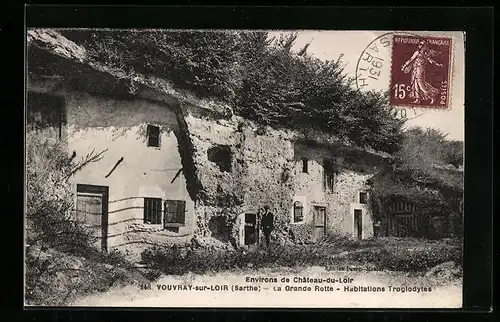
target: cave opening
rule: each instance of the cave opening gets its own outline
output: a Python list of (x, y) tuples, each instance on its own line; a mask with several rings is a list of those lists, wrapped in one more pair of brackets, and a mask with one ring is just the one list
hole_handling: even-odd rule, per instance
[(208, 160), (216, 164), (220, 170), (220, 171), (225, 172), (231, 172), (232, 168), (232, 156), (231, 149), (229, 145), (217, 145), (209, 148), (207, 152), (208, 156)]

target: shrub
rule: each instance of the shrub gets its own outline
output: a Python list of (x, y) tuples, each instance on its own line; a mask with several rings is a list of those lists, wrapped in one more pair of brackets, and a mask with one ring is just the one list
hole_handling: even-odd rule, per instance
[[(265, 267), (289, 267), (322, 266), (332, 270), (344, 268), (349, 265), (368, 266), (381, 270), (424, 272), (433, 267), (444, 262), (452, 261), (461, 266), (462, 258), (461, 246), (457, 243), (429, 242), (422, 240), (408, 240), (380, 241), (376, 240), (360, 241), (338, 238), (341, 243), (330, 243), (311, 245), (277, 245), (265, 250), (258, 248), (250, 250), (218, 250), (203, 248), (192, 250), (179, 246), (162, 248), (156, 247), (149, 248), (141, 254), (144, 262), (166, 274), (182, 275), (188, 272), (203, 274), (209, 272), (216, 272), (234, 269), (257, 269)], [(333, 256), (345, 251), (349, 251), (346, 256)], [(368, 247), (363, 249), (358, 247)]]
[(449, 167), (449, 162), (459, 168), (463, 159), (463, 142), (445, 140), (447, 135), (436, 129), (415, 127), (405, 131), (402, 147), (394, 156), (391, 166), (384, 169), (370, 179), (371, 189), (371, 200), (375, 216), (382, 217), (383, 213), (381, 206), (390, 202), (395, 198), (403, 199), (416, 206), (421, 214), (432, 213), (450, 214), (454, 221), (454, 234), (461, 235), (461, 219), (463, 215), (462, 205), (464, 182), (463, 172), (454, 168), (453, 166)]
[(359, 248), (362, 242), (358, 239), (351, 238), (344, 235), (340, 235), (336, 233), (330, 232), (329, 232), (325, 238), (324, 237), (323, 243), (327, 243), (331, 245), (335, 245), (335, 246), (345, 250), (350, 249), (354, 249)]
[(315, 251), (309, 247), (299, 247), (291, 245), (278, 246), (266, 250), (258, 248), (250, 250), (218, 250), (203, 248), (194, 250), (184, 249), (178, 246), (166, 248), (153, 247), (142, 252), (142, 260), (153, 268), (157, 268), (166, 274), (171, 274), (180, 275), (190, 272), (202, 274), (208, 272), (216, 272), (225, 270), (250, 268), (254, 269), (277, 266), (286, 267), (297, 267), (311, 264), (320, 265), (326, 265), (327, 261), (325, 254), (320, 251)]
[[(72, 283), (70, 278), (77, 279), (82, 273), (89, 273), (81, 268), (81, 262), (77, 255), (102, 263), (108, 262), (114, 264), (123, 263), (124, 259), (119, 254), (113, 253), (106, 255), (91, 246), (96, 239), (91, 232), (74, 220), (72, 212), (74, 208), (72, 187), (68, 180), (75, 173), (90, 163), (99, 161), (103, 152), (99, 153), (92, 152), (85, 156), (79, 161), (74, 161), (75, 155), (69, 156), (63, 143), (46, 135), (37, 129), (30, 127), (26, 134), (26, 169), (27, 173), (26, 216), (25, 228), (26, 236), (26, 254), (25, 258), (26, 272), (26, 302), (31, 303), (37, 303), (59, 297), (66, 298), (57, 291), (63, 285), (52, 285), (59, 283)], [(55, 250), (72, 254), (64, 260), (53, 254)], [(68, 277), (67, 272), (77, 275)]]
[(381, 270), (404, 271), (422, 272), (442, 263), (451, 261), (460, 266), (462, 265), (462, 250), (461, 245), (452, 245), (437, 241), (432, 243), (421, 241), (422, 246), (408, 248), (404, 247), (405, 241), (401, 240), (401, 245), (392, 245), (384, 247), (375, 247), (366, 252), (356, 253), (348, 258), (361, 263), (371, 263)]
[(145, 272), (144, 275), (147, 279), (151, 281), (155, 281), (159, 279), (160, 276), (161, 278), (162, 273), (160, 270), (156, 269), (150, 269)]
[(26, 138), (27, 177), (26, 214), (26, 242), (27, 246), (41, 245), (69, 251), (73, 251), (83, 247), (87, 247), (93, 243), (95, 239), (90, 232), (86, 230), (73, 219), (72, 210), (74, 206), (72, 185), (67, 181), (72, 175), (91, 162), (96, 162), (100, 160), (102, 153), (95, 154), (93, 151), (78, 162), (73, 161), (74, 157), (68, 156), (65, 147), (59, 140), (44, 136), (43, 133), (29, 128)]

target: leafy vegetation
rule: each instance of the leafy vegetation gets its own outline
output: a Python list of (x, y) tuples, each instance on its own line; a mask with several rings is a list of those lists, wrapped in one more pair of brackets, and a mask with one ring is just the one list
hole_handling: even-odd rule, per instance
[(380, 203), (395, 197), (401, 197), (415, 204), (421, 213), (440, 211), (450, 214), (458, 220), (462, 215), (463, 187), (463, 142), (446, 140), (446, 135), (440, 131), (432, 128), (424, 129), (416, 127), (406, 131), (402, 147), (394, 156), (394, 160), (388, 168), (381, 172), (371, 180), (372, 187), (373, 205), (376, 214)]
[(91, 153), (83, 158), (79, 162), (74, 161), (74, 156), (69, 157), (62, 142), (35, 130), (28, 130), (26, 140), (27, 176), (26, 244), (31, 246), (42, 245), (59, 249), (63, 251), (74, 251), (92, 244), (96, 238), (72, 219), (72, 212), (74, 204), (73, 199), (74, 194), (72, 186), (68, 180), (76, 172), (91, 162), (96, 162), (100, 160), (102, 153)]
[(315, 129), (333, 134), (356, 144), (391, 153), (398, 150), (402, 139), (401, 132), (402, 121), (395, 119), (389, 110), (386, 96), (379, 93), (363, 93), (355, 90), (345, 74), (340, 60), (322, 61), (309, 54), (306, 46), (296, 53), (294, 46), (297, 34), (289, 34), (270, 39), (268, 32), (254, 32), (172, 31), (150, 30), (141, 31), (77, 30), (62, 30), (65, 36), (86, 48), (93, 60), (130, 72), (137, 72), (171, 80), (178, 88), (191, 90), (200, 97), (216, 99), (231, 104), (237, 114), (266, 125), (299, 129)]

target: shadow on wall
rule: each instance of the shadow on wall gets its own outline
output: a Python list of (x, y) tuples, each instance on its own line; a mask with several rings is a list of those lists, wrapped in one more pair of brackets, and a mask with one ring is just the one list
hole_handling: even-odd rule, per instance
[(349, 149), (348, 147), (320, 144), (313, 141), (307, 141), (297, 141), (294, 145), (294, 158), (296, 162), (303, 162), (303, 172), (308, 172), (307, 165), (305, 160), (309, 161), (313, 160), (324, 166), (332, 162), (335, 167), (339, 170), (344, 169), (352, 170), (358, 172), (375, 172), (380, 161), (368, 153), (361, 150)]

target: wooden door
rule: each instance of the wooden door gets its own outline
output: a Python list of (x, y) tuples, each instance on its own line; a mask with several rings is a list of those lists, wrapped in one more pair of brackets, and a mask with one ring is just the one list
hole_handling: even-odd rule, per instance
[(258, 242), (258, 235), (257, 218), (256, 214), (252, 213), (248, 213), (246, 214), (245, 215), (245, 221), (244, 226), (245, 224), (244, 233), (244, 244), (246, 245), (250, 245), (257, 244)]
[(354, 212), (354, 223), (355, 235), (357, 239), (362, 239), (362, 210), (358, 209), (355, 209)]
[(100, 248), (105, 251), (107, 251), (107, 237), (108, 215), (108, 187), (88, 185), (77, 185), (76, 216), (76, 220), (89, 230), (97, 239), (95, 246)]
[(326, 208), (321, 206), (314, 206), (313, 211), (313, 221), (314, 225), (313, 230), (313, 241), (316, 242), (320, 240), (325, 236), (326, 228)]
[(430, 235), (431, 238), (440, 238), (444, 237), (445, 233), (445, 220), (444, 216), (434, 215), (436, 216), (430, 216), (431, 220), (431, 223), (432, 231)]

